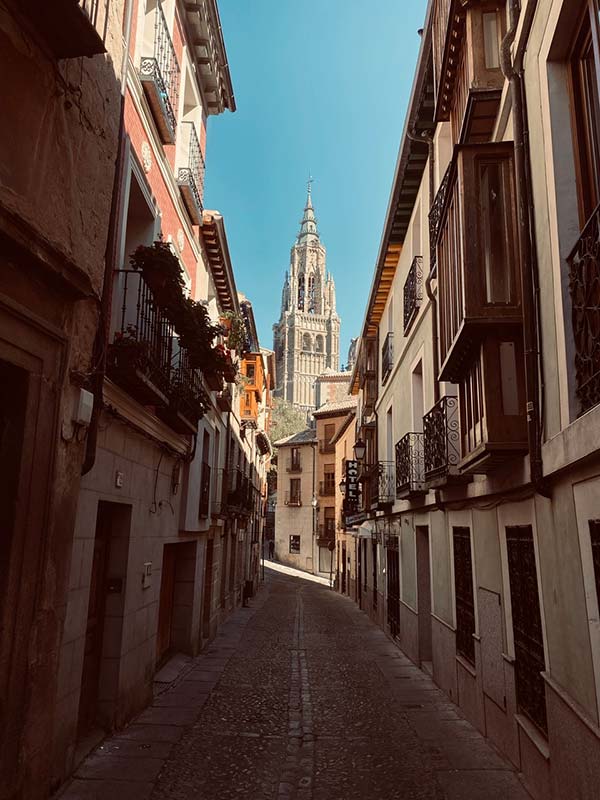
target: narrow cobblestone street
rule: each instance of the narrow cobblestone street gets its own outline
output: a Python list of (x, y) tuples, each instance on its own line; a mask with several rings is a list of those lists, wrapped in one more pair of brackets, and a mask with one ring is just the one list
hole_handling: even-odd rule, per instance
[(240, 609), (222, 629), (217, 638), (184, 675), (128, 728), (106, 741), (79, 768), (60, 800), (87, 800), (198, 799), (207, 800), (292, 798), (296, 800), (354, 799), (525, 800), (528, 796), (514, 771), (457, 712), (440, 691), (348, 600), (318, 584), (267, 568), (265, 585), (249, 609)]

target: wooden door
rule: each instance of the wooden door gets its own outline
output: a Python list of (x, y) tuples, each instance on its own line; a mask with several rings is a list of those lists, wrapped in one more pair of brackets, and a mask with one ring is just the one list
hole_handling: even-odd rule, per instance
[(398, 539), (394, 538), (390, 544), (394, 546), (386, 546), (387, 585), (387, 620), (391, 637), (397, 637), (400, 632), (400, 595), (399, 572), (399, 558)]
[(417, 576), (418, 606), (418, 625), (419, 657), (421, 662), (432, 662), (432, 634), (431, 611), (431, 588), (430, 565), (429, 530), (427, 526), (417, 526), (416, 532)]
[(362, 553), (361, 540), (357, 540), (356, 544), (357, 564), (357, 601), (360, 609), (362, 602), (362, 583), (363, 579), (362, 574)]
[(104, 618), (106, 591), (106, 567), (108, 559), (108, 549), (111, 521), (109, 504), (100, 502), (98, 506), (88, 606), (88, 611), (78, 719), (78, 727), (80, 737), (95, 726), (96, 718), (104, 626)]
[(202, 636), (207, 639), (210, 635), (210, 624), (213, 576), (213, 553), (214, 543), (213, 539), (207, 540), (205, 573), (204, 580), (202, 623)]
[(157, 662), (163, 660), (170, 650), (171, 644), (171, 635), (174, 597), (176, 552), (175, 551), (176, 545), (165, 545), (163, 551), (163, 558), (159, 605), (157, 639)]
[(343, 594), (346, 594), (347, 588), (346, 560), (346, 545), (342, 543), (342, 585), (341, 589)]

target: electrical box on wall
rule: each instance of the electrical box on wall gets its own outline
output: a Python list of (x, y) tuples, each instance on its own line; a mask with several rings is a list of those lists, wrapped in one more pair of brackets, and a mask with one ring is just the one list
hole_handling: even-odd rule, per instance
[(142, 581), (142, 588), (145, 589), (150, 587), (152, 582), (151, 580), (152, 572), (152, 562), (144, 562), (143, 566)]

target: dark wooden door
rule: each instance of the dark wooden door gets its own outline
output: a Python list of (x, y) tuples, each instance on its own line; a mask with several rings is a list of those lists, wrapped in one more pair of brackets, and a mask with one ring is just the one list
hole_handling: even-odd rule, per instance
[(208, 539), (207, 543), (204, 588), (203, 595), (203, 620), (202, 633), (204, 638), (210, 637), (210, 624), (213, 576), (213, 553), (214, 543), (213, 539)]
[(361, 609), (362, 597), (362, 583), (363, 579), (362, 572), (362, 551), (361, 540), (356, 541), (357, 563), (357, 599), (359, 607)]
[(429, 530), (427, 526), (417, 526), (416, 531), (417, 573), (419, 657), (421, 662), (432, 662), (432, 657), (431, 595), (430, 561), (429, 542)]
[(346, 560), (346, 545), (342, 544), (341, 556), (342, 560), (342, 583), (341, 590), (343, 594), (346, 594), (347, 588)]
[(175, 580), (175, 551), (176, 545), (164, 545), (159, 605), (157, 640), (157, 662), (163, 660), (171, 648), (171, 636)]
[(104, 626), (104, 619), (106, 592), (106, 581), (110, 527), (110, 505), (100, 502), (98, 506), (90, 586), (83, 666), (78, 721), (79, 735), (84, 734), (95, 726), (96, 718)]
[(387, 561), (387, 615), (390, 635), (394, 637), (398, 636), (400, 631), (400, 595), (399, 572), (399, 552), (397, 544), (397, 538), (392, 538), (392, 546), (386, 547)]

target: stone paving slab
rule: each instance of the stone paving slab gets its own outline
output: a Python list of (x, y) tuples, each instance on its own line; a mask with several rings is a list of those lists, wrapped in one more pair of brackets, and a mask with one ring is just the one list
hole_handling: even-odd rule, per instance
[(528, 796), (515, 771), (466, 720), (428, 676), (420, 670), (349, 601), (316, 582), (282, 570), (267, 569), (267, 584), (250, 609), (239, 609), (221, 629), (215, 641), (185, 671), (132, 725), (105, 741), (79, 768), (75, 778), (63, 793), (60, 800), (320, 800), (527, 800)]

